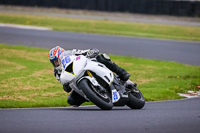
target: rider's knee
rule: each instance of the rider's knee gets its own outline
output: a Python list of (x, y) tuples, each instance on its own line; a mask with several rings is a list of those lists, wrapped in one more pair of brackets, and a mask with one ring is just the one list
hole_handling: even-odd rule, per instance
[(72, 89), (69, 87), (69, 84), (64, 84), (63, 86), (63, 90), (68, 93), (71, 92)]
[(71, 98), (71, 95), (69, 95), (67, 101), (71, 106), (72, 104), (73, 106), (74, 102), (73, 98)]
[(72, 106), (78, 106), (76, 107), (80, 106), (75, 99), (74, 99), (70, 97), (68, 97), (67, 102)]
[(87, 101), (86, 99), (81, 96), (77, 93), (73, 91), (72, 91), (70, 95), (68, 97), (67, 102), (72, 106), (79, 106), (83, 103)]
[(111, 61), (110, 57), (106, 54), (104, 53), (105, 54), (101, 54), (97, 56), (97, 61), (104, 64), (109, 61)]

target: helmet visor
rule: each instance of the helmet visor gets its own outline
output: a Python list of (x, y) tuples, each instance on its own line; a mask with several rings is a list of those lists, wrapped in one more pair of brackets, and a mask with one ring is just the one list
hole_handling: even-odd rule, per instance
[(51, 60), (51, 64), (52, 63), (54, 67), (56, 67), (60, 66), (61, 63), (59, 59), (57, 58), (58, 59)]

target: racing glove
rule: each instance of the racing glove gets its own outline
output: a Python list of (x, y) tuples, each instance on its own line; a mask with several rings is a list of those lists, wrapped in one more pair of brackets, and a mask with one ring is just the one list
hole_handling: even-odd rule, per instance
[(55, 68), (54, 71), (54, 75), (59, 82), (60, 80), (61, 71)]
[(97, 49), (92, 49), (88, 51), (86, 57), (90, 58), (94, 58), (98, 56), (99, 52), (99, 50)]

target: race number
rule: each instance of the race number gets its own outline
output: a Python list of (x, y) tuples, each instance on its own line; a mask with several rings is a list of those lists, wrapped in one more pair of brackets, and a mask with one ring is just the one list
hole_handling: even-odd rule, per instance
[(113, 103), (117, 102), (120, 98), (120, 96), (118, 92), (114, 89), (113, 91), (112, 89), (112, 101)]
[(64, 69), (66, 65), (66, 64), (70, 62), (71, 62), (71, 60), (69, 56), (65, 56), (67, 57), (63, 58), (61, 62), (63, 66)]

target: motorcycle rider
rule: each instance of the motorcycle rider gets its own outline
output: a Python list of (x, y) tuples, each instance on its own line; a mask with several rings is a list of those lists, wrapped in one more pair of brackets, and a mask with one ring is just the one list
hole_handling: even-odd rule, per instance
[[(61, 66), (61, 62), (62, 58), (68, 55), (83, 55), (87, 57), (88, 58), (96, 58), (97, 61), (103, 64), (109, 69), (117, 74), (121, 80), (126, 81), (129, 79), (130, 75), (127, 71), (117, 65), (113, 62), (111, 61), (110, 57), (106, 54), (99, 54), (99, 50), (98, 49), (80, 50), (74, 49), (65, 51), (62, 47), (58, 46), (56, 46), (50, 50), (48, 56), (51, 63), (53, 64), (54, 68), (54, 75), (57, 79), (59, 82), (60, 80), (62, 70), (60, 66)], [(87, 100), (81, 96), (74, 91), (71, 91), (71, 88), (67, 85), (69, 84), (61, 83), (63, 86), (64, 91), (71, 92), (67, 100), (70, 105), (75, 106), (79, 106), (84, 102)]]

